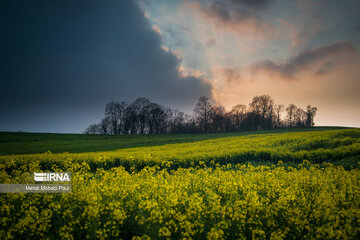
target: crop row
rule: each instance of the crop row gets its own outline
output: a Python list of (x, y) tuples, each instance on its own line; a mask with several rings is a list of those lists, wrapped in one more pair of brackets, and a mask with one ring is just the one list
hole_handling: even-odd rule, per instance
[(170, 165), (174, 169), (181, 167), (185, 168), (194, 166), (203, 163), (208, 166), (212, 166), (242, 163), (252, 161), (265, 161), (276, 163), (279, 161), (300, 163), (305, 160), (315, 163), (340, 160), (346, 158), (360, 155), (360, 130), (356, 129), (340, 130), (318, 132), (306, 132), (275, 134), (253, 135), (235, 137), (221, 138), (190, 143), (174, 144), (169, 144), (161, 146), (121, 149), (116, 151), (81, 153), (72, 153), (53, 154), (49, 153), (37, 154), (0, 156), (0, 164), (6, 165), (6, 171), (11, 174), (11, 171), (23, 168), (28, 168), (30, 164), (39, 163), (42, 170), (54, 170), (54, 168), (66, 170), (72, 167), (74, 163), (79, 163), (86, 162), (90, 167), (93, 172), (98, 168), (110, 169), (114, 167), (123, 166), (128, 170), (135, 168), (139, 170), (147, 166), (162, 166)]
[(1, 204), (0, 238), (16, 239), (35, 238), (92, 239), (177, 239), (181, 238), (196, 239), (360, 239), (360, 169), (353, 169), (349, 171), (330, 165), (324, 168), (319, 168), (309, 165), (298, 168), (285, 168), (281, 166), (228, 165), (216, 168), (191, 168), (168, 171), (157, 167), (145, 167), (141, 171), (127, 172), (123, 166), (107, 170), (99, 169), (95, 172), (90, 171), (90, 166), (84, 162), (79, 166), (72, 179), (72, 193), (62, 194), (2, 194), (0, 198)]

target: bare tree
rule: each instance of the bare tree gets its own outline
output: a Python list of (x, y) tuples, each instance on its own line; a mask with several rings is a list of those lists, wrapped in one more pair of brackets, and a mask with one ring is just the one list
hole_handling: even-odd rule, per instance
[(300, 108), (297, 108), (294, 115), (294, 122), (296, 127), (305, 127), (306, 123), (306, 112)]
[(272, 128), (273, 110), (274, 106), (274, 102), (272, 98), (268, 95), (267, 94), (265, 95), (255, 96), (250, 104), (250, 107), (252, 111), (260, 115), (261, 117), (261, 124), (260, 122), (261, 129)]
[(284, 105), (282, 104), (278, 104), (280, 105), (275, 105), (274, 110), (275, 110), (276, 118), (276, 126), (278, 129), (281, 125), (281, 115), (284, 109)]
[(185, 114), (185, 118), (186, 124), (185, 123), (186, 129), (186, 133), (198, 133), (202, 131), (203, 130), (199, 128), (197, 124), (197, 118), (193, 115)]
[(184, 131), (186, 119), (185, 116), (185, 114), (177, 109), (171, 110), (171, 113), (168, 114), (168, 118), (169, 132), (176, 133), (180, 133)]
[(124, 127), (125, 123), (125, 119), (126, 109), (128, 105), (129, 104), (123, 101), (119, 104), (118, 113), (118, 117), (119, 121), (118, 130), (119, 131), (118, 134), (122, 134), (123, 132)]
[(244, 120), (244, 129), (249, 130), (260, 130), (261, 128), (261, 121), (262, 119), (260, 115), (256, 112), (252, 111), (248, 111)]
[(84, 132), (86, 134), (98, 134), (98, 128), (97, 124), (92, 124), (88, 126)]
[(281, 120), (284, 109), (284, 104), (275, 105), (273, 99), (268, 95), (262, 95), (254, 97), (249, 105), (249, 110), (247, 110), (246, 105), (239, 104), (234, 106), (231, 111), (227, 112), (223, 106), (219, 105), (212, 106), (208, 97), (203, 96), (199, 98), (194, 110), (194, 115), (189, 115), (175, 109), (164, 107), (145, 98), (137, 98), (132, 104), (113, 102), (108, 103), (105, 108), (105, 118), (98, 124), (92, 124), (83, 132), (89, 134), (140, 134), (163, 133), (180, 133), (223, 132), (242, 130), (255, 130), (279, 128), (283, 126), (294, 127), (310, 127), (314, 126), (314, 118), (318, 108), (307, 105), (307, 112), (292, 104), (285, 108), (286, 113), (286, 117), (283, 121)]
[(98, 129), (99, 127), (100, 133), (101, 134), (110, 134), (110, 130), (109, 130), (111, 127), (111, 120), (110, 118), (106, 116), (107, 117), (103, 118), (99, 124)]
[(198, 116), (200, 123), (201, 128), (203, 128), (204, 132), (208, 132), (209, 118), (209, 114), (211, 110), (211, 104), (208, 97), (204, 96), (203, 96), (199, 98), (199, 99), (194, 110), (195, 114)]
[(292, 104), (288, 104), (290, 105), (285, 109), (287, 113), (288, 125), (289, 127), (293, 127), (294, 123), (293, 125), (294, 120), (294, 116), (297, 108), (296, 105)]
[(105, 115), (109, 120), (110, 121), (109, 134), (121, 134), (123, 130), (124, 124), (125, 111), (127, 106), (127, 102), (122, 102), (120, 103), (112, 101), (113, 102), (108, 103), (105, 108)]
[(111, 127), (110, 131), (111, 131), (112, 134), (117, 134), (118, 121), (117, 114), (117, 107), (118, 103), (116, 102), (110, 102), (106, 105), (105, 110), (105, 116), (109, 119)]
[(231, 112), (225, 112), (224, 117), (223, 115), (224, 119), (224, 127), (223, 132), (229, 132), (238, 130), (238, 128), (237, 130), (235, 126), (234, 128), (233, 121), (233, 117)]
[(151, 103), (147, 98), (141, 97), (139, 98), (138, 98), (131, 104), (136, 115), (137, 127), (137, 131), (141, 134), (145, 133), (145, 129), (147, 126), (150, 108), (150, 105)]
[(219, 105), (214, 105), (216, 106), (212, 106), (210, 113), (209, 111), (209, 116), (211, 120), (212, 126), (212, 132), (224, 132), (225, 126), (225, 109), (223, 106)]
[(147, 117), (148, 121), (149, 129), (149, 133), (162, 133), (164, 130), (164, 122), (165, 122), (167, 117), (164, 108), (158, 104), (154, 103), (152, 103), (148, 106), (149, 110), (148, 112), (149, 116)]
[(129, 134), (136, 134), (137, 132), (137, 123), (138, 125), (137, 117), (137, 113), (134, 105), (132, 104), (131, 104), (125, 109), (124, 124), (124, 133)]
[(313, 127), (314, 125), (314, 118), (316, 114), (317, 110), (317, 107), (313, 107), (310, 105), (307, 106), (306, 119), (306, 126), (309, 127)]
[(240, 104), (233, 106), (231, 112), (232, 115), (234, 120), (234, 124), (236, 129), (239, 130), (242, 128), (244, 119), (246, 115), (246, 109), (247, 109), (246, 105)]

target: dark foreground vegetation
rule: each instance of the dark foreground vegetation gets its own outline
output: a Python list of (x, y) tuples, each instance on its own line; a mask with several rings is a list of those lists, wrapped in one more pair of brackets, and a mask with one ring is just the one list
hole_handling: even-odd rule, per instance
[(145, 98), (138, 98), (133, 103), (120, 102), (111, 102), (106, 105), (105, 110), (105, 117), (97, 124), (92, 124), (83, 132), (89, 134), (110, 134), (114, 135), (127, 134), (139, 134), (190, 133), (219, 133), (241, 131), (266, 130), (284, 128), (290, 128), (313, 127), (317, 108), (308, 105), (306, 111), (293, 104), (289, 104), (286, 108), (281, 104), (275, 104), (273, 99), (268, 95), (254, 96), (248, 107), (242, 104), (235, 105), (231, 111), (226, 111), (223, 106), (214, 104), (205, 96), (200, 97), (198, 102), (195, 107), (193, 116), (186, 114), (176, 109), (166, 108)]

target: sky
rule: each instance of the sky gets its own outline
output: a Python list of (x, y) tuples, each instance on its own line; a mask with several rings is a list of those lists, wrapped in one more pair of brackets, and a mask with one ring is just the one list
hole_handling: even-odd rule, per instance
[(303, 108), (310, 104), (318, 108), (315, 124), (319, 126), (349, 126), (360, 127), (360, 18), (360, 1), (354, 0), (225, 0), (221, 1), (197, 0), (140, 0), (134, 1), (116, 0), (66, 0), (58, 1), (36, 0), (2, 0), (0, 4), (0, 27), (3, 33), (0, 39), (0, 131), (19, 131), (80, 133), (90, 124), (98, 122), (103, 117), (105, 104), (110, 101), (132, 101), (139, 97), (147, 97), (152, 101), (190, 113), (200, 96), (208, 96), (216, 104), (223, 104), (229, 111), (235, 104), (248, 104), (255, 95), (269, 94), (277, 103), (287, 105), (291, 103)]

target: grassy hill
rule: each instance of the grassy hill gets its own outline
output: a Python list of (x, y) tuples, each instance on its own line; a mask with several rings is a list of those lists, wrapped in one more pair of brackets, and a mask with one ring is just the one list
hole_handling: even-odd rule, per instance
[[(77, 153), (47, 153), (8, 155), (0, 156), (0, 163), (6, 164), (14, 160), (17, 167), (25, 164), (38, 162), (43, 170), (50, 170), (56, 166), (64, 169), (74, 166), (74, 163), (88, 163), (91, 171), (95, 171), (99, 168), (109, 169), (122, 166), (128, 170), (134, 168), (139, 170), (149, 166), (170, 167), (175, 170), (179, 167), (186, 168), (198, 165), (213, 167), (219, 165), (236, 164), (250, 162), (257, 164), (272, 164), (281, 161), (288, 164), (299, 164), (305, 160), (315, 163), (336, 162), (343, 161), (347, 167), (358, 167), (360, 152), (360, 129), (349, 129), (318, 131), (300, 131), (299, 128), (297, 132), (279, 131), (247, 132), (249, 133), (226, 134), (180, 135), (128, 136), (110, 137), (106, 140), (104, 136), (89, 136), (101, 138), (98, 142), (119, 148), (115, 150), (94, 152), (92, 148), (96, 143), (95, 139), (88, 144), (84, 139), (80, 145), (77, 140), (73, 140), (74, 145), (89, 149), (89, 152)], [(45, 141), (48, 147), (52, 143), (56, 146), (57, 141)], [(187, 136), (192, 137), (191, 139), (184, 138)], [(127, 138), (133, 140), (127, 142)], [(140, 146), (146, 144), (151, 146)], [(27, 146), (27, 142), (22, 143)]]
[(95, 135), (73, 134), (38, 133), (10, 132), (0, 132), (0, 155), (15, 154), (20, 154), (43, 153), (50, 150), (53, 153), (58, 153), (67, 152), (71, 153), (92, 152), (106, 151), (119, 149), (150, 146), (157, 146), (174, 143), (184, 143), (195, 142), (210, 139), (257, 134), (279, 133), (292, 132), (323, 131), (330, 130), (345, 129), (341, 127), (316, 127), (312, 128), (301, 128), (285, 129), (262, 131), (255, 131), (213, 134), (170, 134), (148, 135)]

